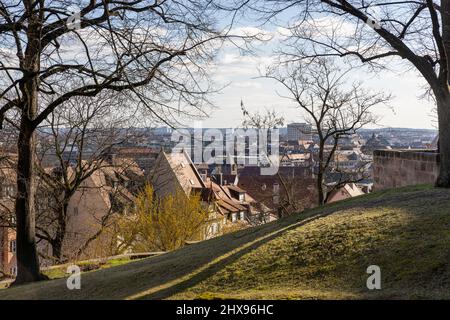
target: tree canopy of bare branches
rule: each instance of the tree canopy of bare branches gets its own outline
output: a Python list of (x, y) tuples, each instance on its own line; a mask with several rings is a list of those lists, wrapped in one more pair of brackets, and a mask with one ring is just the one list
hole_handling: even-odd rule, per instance
[[(130, 165), (127, 161), (120, 163), (111, 160), (113, 148), (122, 144), (135, 137), (133, 127), (135, 123), (134, 108), (127, 109), (121, 95), (104, 91), (93, 97), (75, 97), (63, 104), (49, 116), (39, 131), (39, 145), (37, 151), (38, 198), (36, 207), (37, 237), (47, 242), (51, 247), (51, 259), (58, 264), (68, 260), (68, 252), (64, 249), (69, 231), (69, 224), (70, 218), (69, 207), (76, 192), (81, 194), (88, 193), (90, 188), (98, 188), (97, 192), (108, 192), (108, 185), (85, 186), (86, 180), (97, 174), (104, 169), (111, 169), (117, 171), (126, 171)], [(101, 230), (115, 212), (112, 205), (104, 215), (98, 218), (97, 228)], [(96, 218), (99, 214), (95, 209), (91, 209), (92, 218)], [(123, 111), (119, 114), (113, 111), (119, 109)], [(109, 196), (118, 196), (113, 193)]]
[(283, 61), (296, 61), (320, 57), (340, 57), (352, 62), (361, 62), (377, 71), (382, 71), (394, 63), (405, 61), (404, 70), (412, 69), (418, 72), (428, 83), (428, 91), (436, 101), (439, 129), (440, 172), (436, 183), (437, 187), (450, 187), (450, 116), (449, 70), (450, 34), (450, 2), (435, 0), (397, 1), (375, 0), (371, 1), (359, 0), (271, 0), (264, 1), (250, 0), (236, 0), (223, 5), (223, 9), (231, 11), (248, 9), (256, 14), (265, 23), (274, 21), (278, 23), (284, 22), (283, 43)]
[[(349, 73), (351, 69), (343, 70), (328, 58), (318, 58), (307, 64), (295, 62), (272, 68), (267, 71), (266, 77), (277, 81), (289, 92), (286, 98), (294, 102), (305, 114), (319, 140), (318, 168), (317, 177), (318, 204), (322, 205), (325, 201), (324, 181), (326, 173), (330, 167), (341, 138), (355, 133), (364, 126), (376, 122), (376, 118), (371, 111), (371, 109), (390, 100), (391, 96), (365, 89), (360, 82), (349, 82)], [(325, 152), (325, 144), (333, 145), (331, 149)]]
[[(178, 0), (164, 1), (143, 0), (129, 1), (110, 0), (106, 1), (90, 0), (73, 1), (5, 0), (0, 3), (0, 127), (3, 122), (14, 124), (18, 129), (17, 198), (16, 202), (18, 275), (15, 283), (23, 283), (41, 279), (35, 241), (35, 215), (34, 211), (35, 181), (34, 177), (35, 165), (34, 156), (36, 128), (62, 104), (77, 96), (94, 96), (105, 90), (120, 92), (128, 97), (128, 103), (133, 103), (146, 109), (148, 113), (166, 123), (174, 120), (175, 113), (198, 114), (207, 103), (206, 94), (211, 88), (205, 76), (204, 68), (223, 39), (231, 36), (218, 30), (215, 25), (215, 15), (217, 8), (208, 1), (199, 0), (191, 1)], [(49, 96), (48, 103), (44, 103), (43, 96)]]

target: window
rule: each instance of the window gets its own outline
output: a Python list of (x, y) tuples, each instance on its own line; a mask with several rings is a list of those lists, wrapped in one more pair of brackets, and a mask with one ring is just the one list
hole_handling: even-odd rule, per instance
[(13, 266), (15, 267), (11, 267), (10, 270), (10, 274), (16, 276), (17, 274), (17, 267)]
[(189, 180), (191, 184), (192, 185), (196, 184), (195, 183), (193, 179), (189, 179)]
[(15, 195), (15, 190), (14, 186), (10, 185), (7, 190), (8, 190), (8, 196), (10, 197), (14, 197)]
[(279, 184), (278, 183), (274, 183), (273, 186), (273, 191), (274, 193), (278, 193), (279, 191)]
[(232, 213), (232, 222), (236, 222), (237, 220), (237, 213)]
[(0, 198), (11, 198), (15, 196), (15, 189), (13, 185), (2, 185), (4, 186), (0, 186)]
[(218, 233), (218, 225), (217, 223), (213, 223), (211, 226), (211, 233), (214, 235)]
[(9, 243), (9, 251), (13, 253), (17, 252), (16, 251), (16, 240), (11, 240)]
[(242, 211), (240, 213), (240, 220), (245, 220), (245, 213), (246, 212)]
[(279, 195), (275, 194), (274, 196), (273, 194), (273, 203), (276, 205), (280, 204), (279, 203), (279, 197), (280, 199)]

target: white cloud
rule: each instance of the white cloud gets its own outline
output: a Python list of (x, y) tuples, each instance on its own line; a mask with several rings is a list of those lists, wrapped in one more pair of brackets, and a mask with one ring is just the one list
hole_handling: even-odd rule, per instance
[(274, 36), (274, 32), (255, 27), (247, 26), (243, 26), (245, 27), (238, 27), (231, 29), (230, 34), (233, 35), (245, 37), (256, 37), (261, 40), (268, 41)]
[[(240, 102), (242, 98), (246, 106), (251, 111), (262, 110), (266, 108), (275, 110), (288, 121), (303, 121), (303, 115), (292, 102), (277, 95), (288, 95), (279, 84), (273, 81), (259, 77), (262, 70), (276, 60), (271, 55), (271, 50), (264, 50), (260, 53), (255, 55), (245, 55), (236, 49), (228, 48), (223, 51), (215, 62), (214, 66), (210, 71), (214, 80), (223, 84), (230, 84), (221, 93), (214, 97), (218, 109), (213, 112), (210, 118), (204, 121), (204, 126), (219, 127), (239, 126), (242, 121), (242, 115), (240, 109)], [(433, 124), (429, 115), (432, 105), (426, 101), (418, 99), (423, 81), (416, 73), (398, 73), (386, 71), (378, 75), (364, 73), (356, 74), (354, 80), (363, 80), (368, 87), (377, 90), (392, 92), (396, 98), (391, 103), (395, 112), (388, 108), (378, 108), (374, 110), (376, 114), (383, 116), (381, 126), (402, 127), (431, 128)], [(354, 33), (350, 23), (343, 23), (337, 30), (340, 36), (348, 36)], [(279, 35), (274, 37), (270, 45), (274, 46), (282, 40), (281, 35), (286, 35), (287, 29), (279, 28), (275, 32)], [(325, 29), (332, 30), (333, 26), (329, 26), (325, 20), (321, 18), (318, 25), (323, 25)], [(398, 70), (405, 70), (403, 66)]]
[(246, 89), (248, 88), (257, 89), (261, 89), (263, 86), (258, 79), (254, 79), (253, 81), (243, 81), (231, 83), (233, 84), (231, 85), (237, 88), (242, 88)]

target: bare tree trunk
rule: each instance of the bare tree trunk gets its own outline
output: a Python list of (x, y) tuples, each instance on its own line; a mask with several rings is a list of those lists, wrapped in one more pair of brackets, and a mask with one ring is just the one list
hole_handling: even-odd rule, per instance
[(440, 169), (438, 178), (436, 182), (437, 187), (450, 188), (450, 95), (447, 94), (437, 97), (437, 103), (439, 127), (439, 140), (440, 162)]
[(40, 272), (35, 240), (35, 226), (34, 203), (35, 187), (33, 173), (34, 138), (28, 119), (24, 116), (22, 119), (21, 129), (18, 141), (18, 158), (17, 195), (15, 209), (17, 224), (17, 258), (18, 274), (14, 284), (20, 284), (44, 279)]
[(318, 200), (318, 205), (320, 206), (324, 204), (325, 196), (324, 197), (323, 182), (323, 173), (319, 171), (318, 175), (317, 176), (317, 182)]
[[(178, 7), (166, 2), (140, 0), (129, 2), (91, 1), (83, 2), (79, 19), (70, 23), (72, 17), (55, 1), (22, 0), (1, 2), (0, 29), (2, 56), (12, 57), (0, 65), (0, 95), (1, 99), (0, 114), (0, 127), (9, 112), (13, 115), (20, 113), (20, 137), (18, 141), (18, 161), (16, 213), (18, 224), (17, 232), (18, 246), (18, 275), (16, 283), (22, 283), (41, 279), (35, 240), (35, 188), (33, 178), (33, 158), (35, 149), (33, 135), (34, 130), (66, 102), (76, 97), (91, 97), (103, 92), (128, 92), (123, 96), (130, 100), (130, 110), (125, 102), (119, 113), (133, 110), (131, 99), (136, 99), (144, 111), (169, 124), (172, 120), (168, 113), (173, 110), (167, 106), (167, 97), (172, 94), (181, 100), (188, 102), (185, 108), (177, 110), (178, 114), (193, 116), (203, 115), (205, 105), (213, 106), (207, 98), (210, 86), (200, 87), (194, 76), (200, 76), (204, 81), (209, 82), (204, 63), (212, 58), (216, 52), (207, 42), (224, 41), (228, 34), (224, 32), (228, 27), (218, 30), (213, 18), (217, 10), (207, 1), (188, 1)], [(85, 54), (67, 56), (60, 41), (67, 42), (66, 34), (76, 34), (82, 43), (94, 42), (93, 46), (80, 46)], [(170, 27), (170, 35), (161, 37), (155, 30), (166, 24)], [(138, 43), (134, 33), (143, 31), (152, 37), (144, 39)], [(110, 16), (121, 13), (121, 22), (110, 23)], [(48, 103), (37, 103), (41, 96), (50, 98)], [(107, 27), (109, 37), (104, 37), (98, 32)], [(151, 90), (143, 94), (137, 87), (145, 87)], [(155, 105), (167, 108), (168, 112), (156, 110)], [(153, 47), (158, 48), (159, 55), (155, 56)], [(117, 47), (117, 41), (122, 41), (121, 45)], [(41, 68), (40, 60), (46, 65)], [(163, 68), (170, 72), (161, 73)], [(105, 81), (98, 81), (98, 75)], [(41, 79), (45, 79), (45, 84), (41, 84)], [(12, 59), (14, 53), (17, 59)]]
[(19, 284), (41, 280), (45, 278), (40, 271), (35, 239), (35, 211), (34, 213), (35, 199), (34, 162), (35, 150), (34, 127), (33, 120), (35, 119), (38, 109), (38, 97), (40, 58), (40, 22), (37, 14), (31, 14), (32, 8), (31, 1), (25, 1), (26, 11), (30, 13), (28, 32), (27, 30), (28, 43), (25, 53), (24, 61), (20, 64), (29, 74), (29, 78), (21, 84), (22, 97), (23, 101), (19, 136), (18, 141), (17, 187), (17, 194), (15, 207), (15, 211), (17, 223), (17, 259), (18, 273), (14, 284)]
[[(438, 178), (436, 182), (436, 187), (450, 188), (450, 97), (448, 83), (450, 83), (449, 79), (447, 79), (447, 86), (443, 85), (441, 94), (435, 90), (438, 114), (439, 132), (439, 147), (438, 145), (440, 156), (440, 169)], [(441, 11), (442, 23), (442, 38), (447, 56), (447, 64), (449, 63), (450, 47), (450, 1), (442, 1)], [(448, 75), (450, 78), (450, 73)]]
[[(319, 144), (319, 156), (318, 154), (319, 165), (317, 177), (317, 183), (318, 201), (318, 205), (320, 206), (324, 204), (324, 200), (325, 200), (323, 184), (324, 174), (324, 150), (325, 142), (321, 134), (319, 134), (320, 141)], [(316, 128), (320, 128), (320, 124), (316, 124)]]
[(55, 240), (50, 243), (52, 247), (52, 258), (54, 258), (54, 260), (53, 260), (56, 264), (60, 264), (63, 262), (62, 255), (62, 242), (59, 236)]
[(63, 245), (66, 233), (67, 222), (68, 200), (64, 199), (63, 203), (59, 209), (58, 220), (57, 228), (54, 240), (51, 244), (52, 248), (52, 255), (58, 263), (63, 263)]

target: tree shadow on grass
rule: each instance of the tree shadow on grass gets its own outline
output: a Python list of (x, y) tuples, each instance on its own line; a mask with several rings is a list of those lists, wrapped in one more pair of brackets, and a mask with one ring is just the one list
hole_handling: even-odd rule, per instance
[[(334, 212), (347, 208), (368, 208), (380, 205), (397, 206), (404, 206), (410, 202), (421, 207), (431, 207), (421, 202), (432, 201), (450, 206), (449, 192), (431, 190), (425, 192), (389, 195), (333, 204), (325, 207), (310, 210), (302, 214), (294, 215), (278, 221), (250, 229), (240, 231), (185, 247), (176, 251), (112, 268), (82, 274), (82, 290), (67, 290), (66, 279), (41, 282), (0, 291), (0, 300), (5, 299), (161, 299), (169, 297), (194, 286), (223, 269), (244, 255), (291, 230)], [(414, 201), (418, 196), (422, 198), (418, 203)]]
[[(350, 207), (359, 208), (362, 214), (366, 210), (381, 207), (388, 211), (393, 210), (400, 213), (403, 211), (407, 220), (397, 225), (393, 224), (389, 228), (389, 218), (387, 217), (385, 230), (378, 224), (384, 220), (375, 220), (372, 228), (380, 228), (380, 232), (386, 233), (386, 237), (379, 241), (361, 235), (361, 239), (367, 248), (353, 257), (356, 264), (343, 264), (344, 269), (342, 273), (335, 275), (342, 278), (343, 283), (339, 286), (357, 294), (366, 293), (365, 282), (367, 275), (365, 271), (367, 267), (375, 262), (383, 264), (384, 278), (386, 287), (381, 296), (406, 297), (414, 296), (419, 297), (437, 296), (442, 298), (442, 292), (430, 294), (437, 282), (427, 278), (433, 274), (430, 270), (438, 266), (441, 270), (438, 280), (441, 285), (448, 286), (448, 281), (441, 282), (448, 277), (448, 253), (441, 252), (448, 242), (447, 230), (448, 220), (441, 207), (433, 203), (437, 201), (447, 209), (450, 205), (449, 192), (444, 190), (440, 192), (432, 191), (417, 193), (391, 195), (382, 199), (371, 199), (360, 208), (353, 203)], [(332, 210), (326, 207), (322, 208), (322, 213), (300, 221), (293, 222), (289, 225), (275, 229), (249, 243), (241, 245), (238, 250), (234, 250), (213, 261), (189, 276), (160, 289), (144, 292), (133, 298), (144, 299), (165, 299), (194, 287), (239, 259), (246, 254), (291, 230), (299, 227), (337, 210), (345, 209), (346, 205), (343, 203)], [(366, 297), (377, 298), (377, 291)], [(361, 272), (361, 279), (353, 279)], [(407, 262), (406, 266), (398, 260)], [(416, 239), (422, 239), (419, 244)], [(353, 282), (353, 286), (347, 285)]]
[(81, 290), (67, 290), (66, 279), (59, 279), (29, 284), (3, 290), (0, 290), (0, 300), (7, 299), (144, 299), (162, 299), (195, 285), (244, 255), (289, 230), (295, 228), (334, 211), (328, 209), (326, 213), (322, 210), (319, 216), (316, 211), (291, 216), (284, 219), (249, 229), (243, 230), (188, 246), (166, 254), (137, 261), (111, 268), (81, 274)]
[(200, 268), (185, 279), (183, 279), (165, 288), (155, 291), (143, 292), (133, 297), (133, 298), (144, 299), (164, 299), (194, 286), (206, 279), (212, 276), (217, 272), (223, 270), (227, 265), (231, 264), (246, 254), (258, 248), (268, 242), (280, 236), (289, 230), (294, 229), (315, 219), (319, 218), (319, 216), (315, 216), (315, 217), (307, 219), (280, 229), (275, 230), (267, 235), (263, 236), (243, 245), (238, 248), (226, 253)]

